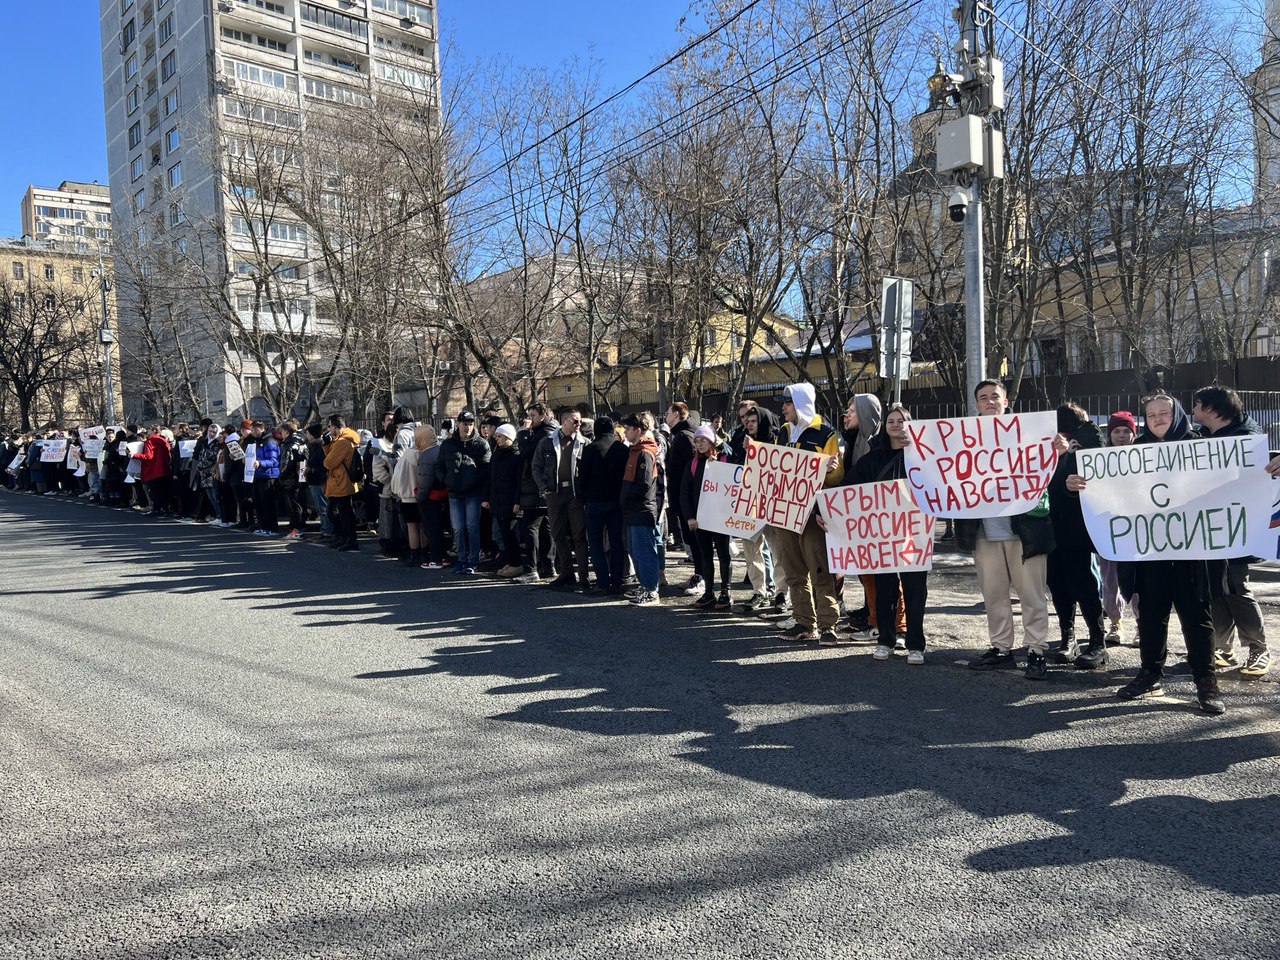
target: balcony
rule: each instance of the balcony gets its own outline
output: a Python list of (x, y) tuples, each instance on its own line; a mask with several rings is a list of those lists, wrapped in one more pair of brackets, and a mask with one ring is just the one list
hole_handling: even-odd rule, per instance
[(241, 24), (289, 34), (293, 33), (293, 16), (287, 12), (283, 14), (258, 6), (245, 0), (220, 0), (217, 9), (223, 22)]

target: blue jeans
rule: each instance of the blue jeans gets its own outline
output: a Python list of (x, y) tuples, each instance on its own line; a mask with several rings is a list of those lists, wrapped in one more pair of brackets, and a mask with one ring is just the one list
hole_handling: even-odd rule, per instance
[[(623, 581), (625, 567), (626, 547), (624, 538), (621, 505), (617, 502), (585, 503), (585, 515), (589, 554), (598, 585), (602, 587), (620, 587)], [(605, 545), (606, 532), (608, 537), (608, 549)]]
[(451, 497), (449, 501), (451, 522), (454, 530), (456, 552), (459, 564), (473, 567), (479, 565), (480, 543), (480, 507), (483, 496), (477, 495), (455, 498)]
[(627, 525), (626, 529), (628, 546), (637, 578), (641, 587), (650, 592), (657, 592), (660, 572), (659, 561), (659, 534), (656, 526)]
[(317, 513), (323, 535), (329, 536), (333, 534), (332, 522), (329, 514), (327, 498), (324, 493), (324, 486), (320, 484), (308, 484), (312, 502)]

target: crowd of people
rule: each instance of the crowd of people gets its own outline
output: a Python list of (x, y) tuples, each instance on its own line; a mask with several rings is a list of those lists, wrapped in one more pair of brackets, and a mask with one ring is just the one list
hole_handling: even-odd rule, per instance
[[(671, 403), (661, 423), (649, 412), (587, 418), (580, 411), (533, 404), (519, 425), (465, 411), (436, 428), (402, 406), (384, 413), (378, 433), (356, 431), (338, 414), (303, 428), (292, 419), (273, 427), (260, 420), (109, 428), (105, 437), (84, 437), (78, 428), (4, 434), (0, 454), (4, 486), (38, 495), (76, 497), (141, 514), (317, 543), (344, 552), (360, 551), (360, 532), (377, 538), (381, 552), (414, 568), (493, 577), (651, 606), (661, 603), (661, 587), (685, 594), (702, 610), (775, 619), (782, 640), (798, 644), (869, 643), (878, 662), (902, 653), (911, 666), (925, 663), (928, 572), (838, 576), (829, 571), (822, 518), (816, 510), (800, 533), (771, 526), (749, 539), (698, 528), (699, 500), (709, 462), (745, 463), (749, 441), (797, 447), (826, 456), (825, 487), (903, 478), (911, 412), (899, 403), (885, 410), (876, 395), (859, 394), (848, 403), (841, 430), (818, 414), (813, 386), (796, 383), (769, 405), (743, 400), (731, 435), (717, 416), (696, 426), (685, 403)], [(1151, 444), (1261, 432), (1233, 390), (1214, 386), (1197, 391), (1190, 416), (1175, 397), (1160, 392), (1141, 401), (1142, 424), (1130, 411), (1111, 412), (1104, 428), (1075, 403), (1058, 407), (1057, 469), (1040, 503), (1020, 517), (955, 521), (942, 535), (973, 556), (991, 647), (968, 664), (981, 671), (1019, 667), (1012, 595), (1019, 601), (1027, 679), (1043, 680), (1051, 666), (1100, 671), (1135, 622), (1141, 669), (1117, 694), (1127, 700), (1161, 696), (1171, 612), (1178, 616), (1200, 708), (1213, 715), (1225, 711), (1216, 673), (1238, 667), (1241, 676), (1262, 677), (1271, 667), (1263, 616), (1249, 586), (1249, 559), (1111, 562), (1099, 557), (1085, 525), (1079, 498), (1087, 483), (1076, 471), (1075, 451), (1108, 445)], [(1009, 402), (1003, 384), (988, 379), (974, 390), (980, 415), (1003, 415)], [(733, 557), (745, 562), (744, 597), (734, 603)], [(44, 445), (63, 440), (70, 450), (66, 459), (42, 459)], [(674, 575), (680, 553), (693, 568), (687, 578)], [(856, 578), (861, 589), (857, 607), (844, 601)], [(1058, 638), (1050, 638), (1050, 602), (1058, 622)], [(1280, 477), (1280, 456), (1265, 468)]]

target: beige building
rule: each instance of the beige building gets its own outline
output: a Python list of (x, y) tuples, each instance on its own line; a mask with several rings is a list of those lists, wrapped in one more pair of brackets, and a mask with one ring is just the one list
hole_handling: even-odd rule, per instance
[(63, 181), (56, 189), (30, 185), (21, 200), (21, 219), (23, 235), (35, 240), (56, 242), (65, 249), (79, 253), (110, 254), (111, 228), (111, 205), (109, 188), (103, 184)]
[[(22, 427), (90, 425), (121, 422), (122, 404), (118, 379), (119, 362), (112, 283), (108, 274), (107, 325), (103, 324), (101, 278), (97, 253), (69, 251), (59, 242), (24, 239), (0, 239), (0, 359), (0, 425)], [(114, 416), (107, 416), (106, 368), (110, 362), (114, 383)]]

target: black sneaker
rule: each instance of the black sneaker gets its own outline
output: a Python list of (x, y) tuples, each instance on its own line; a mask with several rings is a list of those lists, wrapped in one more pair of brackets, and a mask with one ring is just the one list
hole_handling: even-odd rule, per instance
[(1027, 665), (1025, 672), (1026, 678), (1030, 680), (1042, 680), (1046, 679), (1047, 669), (1047, 660), (1044, 655), (1033, 650), (1028, 652)]
[(744, 602), (743, 611), (746, 613), (758, 613), (769, 608), (770, 604), (770, 600), (761, 594), (754, 594)]
[(711, 593), (707, 593), (700, 597), (693, 605), (698, 608), (708, 610), (713, 608), (716, 603), (716, 599), (715, 595)]
[(842, 640), (833, 629), (822, 630), (819, 636), (818, 641), (819, 646), (836, 646), (841, 644)]
[(1226, 708), (1221, 696), (1216, 677), (1211, 676), (1195, 680), (1198, 701), (1202, 711), (1210, 715), (1220, 715), (1226, 712)]
[(801, 643), (811, 643), (816, 642), (819, 638), (817, 631), (797, 624), (797, 625), (779, 635), (781, 639), (788, 642)]
[(718, 611), (726, 611), (731, 610), (732, 606), (730, 595), (725, 591), (715, 600), (714, 609)]
[(1096, 641), (1091, 641), (1087, 649), (1075, 659), (1074, 664), (1077, 669), (1090, 670), (1102, 669), (1107, 666), (1109, 656), (1104, 638)]
[(1122, 700), (1133, 700), (1163, 697), (1164, 692), (1160, 675), (1142, 668), (1133, 680), (1118, 690), (1116, 696)]
[(969, 662), (969, 668), (973, 670), (985, 671), (1010, 668), (1016, 667), (1016, 660), (1011, 651), (1003, 651), (993, 646), (988, 651), (977, 658)]

